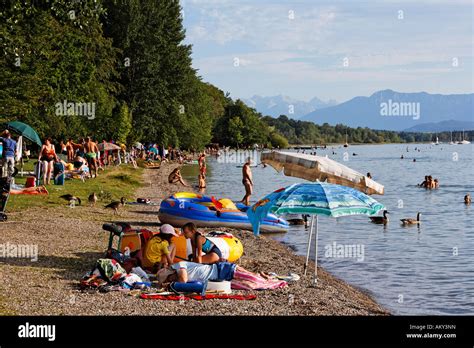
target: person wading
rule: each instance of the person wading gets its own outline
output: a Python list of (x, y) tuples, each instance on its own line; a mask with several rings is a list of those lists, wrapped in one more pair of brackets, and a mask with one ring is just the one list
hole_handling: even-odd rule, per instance
[(242, 203), (246, 205), (250, 205), (250, 197), (253, 192), (253, 188), (252, 173), (250, 167), (251, 163), (251, 159), (252, 158), (248, 157), (246, 163), (243, 165), (242, 172), (243, 177), (242, 182), (245, 188), (245, 195), (242, 200)]

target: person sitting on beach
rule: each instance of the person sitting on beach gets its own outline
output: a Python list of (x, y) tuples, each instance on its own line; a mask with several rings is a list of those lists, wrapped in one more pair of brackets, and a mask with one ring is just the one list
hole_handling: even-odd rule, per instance
[(170, 224), (165, 224), (160, 227), (160, 233), (152, 237), (147, 243), (141, 256), (142, 266), (155, 272), (162, 268), (172, 264), (176, 253), (176, 245), (171, 241), (173, 236), (178, 238), (178, 235)]
[(157, 280), (160, 287), (166, 287), (172, 282), (179, 282), (183, 283), (192, 282), (200, 282), (205, 283), (209, 281), (231, 281), (231, 288), (239, 290), (258, 290), (283, 288), (287, 286), (287, 282), (283, 280), (273, 279), (263, 273), (257, 274), (249, 271), (235, 264), (227, 262), (220, 262), (213, 264), (200, 264), (186, 261), (182, 261), (174, 264), (170, 267), (163, 268), (157, 272)]
[(76, 156), (74, 159), (73, 163), (74, 167), (75, 170), (79, 170), (80, 171), (85, 169), (86, 166), (88, 171), (89, 169), (87, 165), (87, 161), (83, 158), (80, 156)]
[(168, 181), (171, 184), (179, 182), (180, 183), (184, 186), (187, 187), (189, 186), (184, 181), (181, 175), (179, 168), (176, 168), (169, 174)]
[[(182, 228), (182, 232), (186, 239), (190, 239), (192, 248), (192, 261), (199, 263), (211, 264), (217, 262), (222, 261), (222, 253), (218, 247), (207, 238), (197, 231), (196, 225), (191, 222), (185, 224)], [(205, 253), (205, 255), (201, 254)]]
[(467, 205), (471, 204), (471, 197), (469, 193), (467, 193), (464, 197), (464, 203)]

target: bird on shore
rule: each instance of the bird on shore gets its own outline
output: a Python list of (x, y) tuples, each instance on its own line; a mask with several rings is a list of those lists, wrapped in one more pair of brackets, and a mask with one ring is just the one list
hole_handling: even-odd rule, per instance
[(71, 204), (73, 202), (78, 202), (79, 205), (81, 205), (81, 200), (80, 198), (75, 196), (71, 194), (66, 194), (59, 197), (59, 198), (63, 199), (67, 201)]
[(416, 219), (410, 218), (406, 218), (399, 220), (401, 221), (403, 225), (417, 225), (421, 223), (420, 218), (421, 213), (419, 212), (417, 213), (417, 217)]
[(110, 203), (104, 207), (105, 209), (109, 208), (114, 210), (114, 214), (117, 214), (120, 207), (125, 205), (125, 198), (123, 197), (119, 200), (121, 201), (114, 201)]
[(389, 218), (386, 215), (390, 213), (386, 210), (384, 210), (382, 216), (371, 216), (369, 217), (372, 223), (381, 224), (386, 224), (389, 222)]
[(95, 192), (94, 192), (89, 195), (88, 199), (90, 206), (95, 206), (96, 202), (97, 202), (98, 198)]

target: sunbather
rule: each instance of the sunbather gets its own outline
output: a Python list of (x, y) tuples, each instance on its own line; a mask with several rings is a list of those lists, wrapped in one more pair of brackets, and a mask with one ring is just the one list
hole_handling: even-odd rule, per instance
[(274, 289), (279, 288), (284, 288), (288, 283), (282, 280), (267, 278), (249, 271), (240, 266), (227, 262), (221, 262), (211, 265), (207, 265), (184, 261), (172, 265), (171, 267), (162, 268), (157, 274), (157, 279), (160, 286), (164, 287), (173, 282), (180, 282), (184, 283), (188, 282), (197, 281), (204, 283), (208, 281), (231, 281), (232, 289), (247, 290)]

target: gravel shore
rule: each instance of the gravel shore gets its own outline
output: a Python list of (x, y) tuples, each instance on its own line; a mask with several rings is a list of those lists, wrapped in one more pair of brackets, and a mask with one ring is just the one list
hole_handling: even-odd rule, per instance
[[(142, 300), (120, 292), (100, 293), (83, 292), (78, 289), (79, 279), (92, 268), (96, 260), (104, 255), (109, 236), (101, 227), (104, 222), (122, 221), (130, 223), (134, 226), (155, 229), (160, 225), (157, 216), (159, 206), (129, 205), (122, 209), (120, 215), (115, 216), (108, 210), (103, 210), (103, 203), (96, 207), (78, 206), (73, 209), (66, 206), (51, 206), (10, 213), (8, 222), (0, 224), (0, 243), (38, 245), (39, 257), (37, 261), (15, 258), (0, 258), (0, 314), (7, 315), (194, 315), (389, 315), (388, 311), (376, 303), (370, 296), (327, 273), (322, 268), (318, 268), (319, 280), (316, 288), (310, 286), (312, 271), (305, 277), (283, 289), (254, 292), (258, 299), (249, 301), (225, 300), (187, 301), (183, 303), (176, 301)], [(250, 232), (228, 229), (223, 229), (236, 235), (244, 244), (244, 255), (237, 263), (252, 271), (275, 272), (279, 274), (294, 272), (302, 275), (304, 258), (296, 255), (287, 247), (265, 236), (256, 237)], [(168, 173), (177, 165), (165, 165), (158, 169), (147, 169), (144, 174), (144, 186), (136, 193), (136, 197), (127, 197), (130, 202), (139, 197), (145, 197), (157, 202), (174, 192), (181, 191), (183, 187), (167, 184)]]

